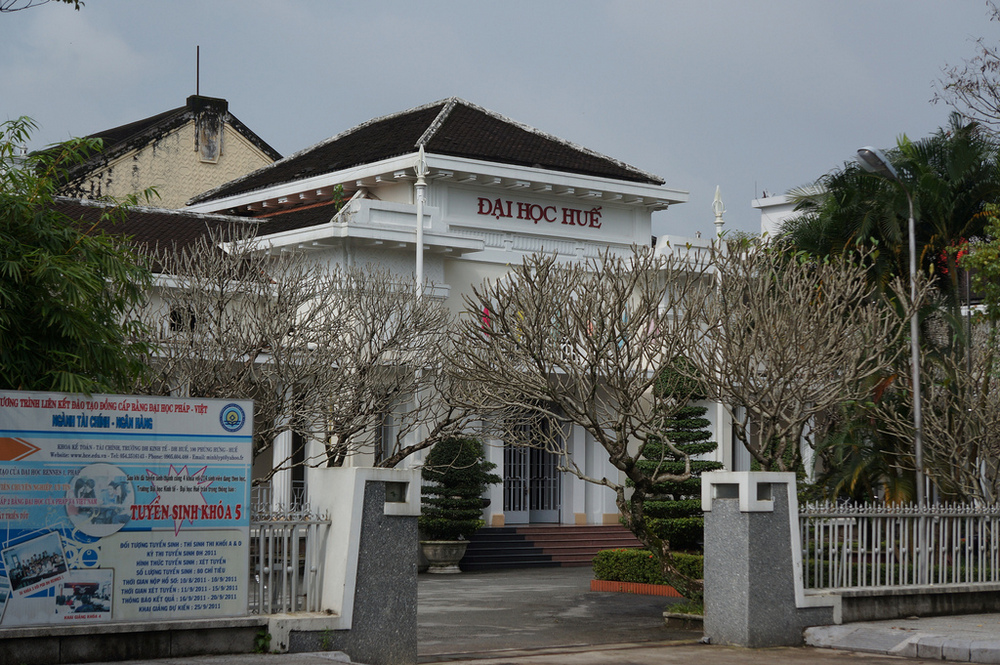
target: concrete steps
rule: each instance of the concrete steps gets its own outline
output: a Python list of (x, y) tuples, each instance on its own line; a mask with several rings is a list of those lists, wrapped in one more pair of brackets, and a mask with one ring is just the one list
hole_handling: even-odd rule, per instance
[(626, 529), (619, 525), (533, 525), (484, 528), (475, 534), (460, 565), (463, 570), (477, 570), (509, 568), (589, 566), (597, 552), (607, 549), (641, 547), (639, 541)]

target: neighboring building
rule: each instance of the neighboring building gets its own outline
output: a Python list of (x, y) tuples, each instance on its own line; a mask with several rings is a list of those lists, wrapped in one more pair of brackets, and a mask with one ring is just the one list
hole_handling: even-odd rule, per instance
[[(686, 192), (665, 186), (663, 179), (613, 159), (559, 139), (457, 98), (451, 98), (367, 122), (250, 174), (193, 198), (189, 210), (240, 216), (257, 220), (259, 237), (276, 251), (287, 247), (306, 252), (307, 259), (327, 264), (380, 264), (405, 277), (417, 272), (417, 254), (422, 256), (423, 274), (453, 311), (462, 308), (462, 296), (485, 278), (498, 278), (525, 256), (538, 251), (554, 252), (568, 260), (597, 257), (604, 250), (630, 252), (632, 246), (651, 243), (651, 213), (688, 200)], [(495, 442), (487, 449), (504, 476), (504, 485), (493, 489), (486, 518), (489, 525), (528, 523), (594, 524), (619, 522), (612, 491), (557, 472), (555, 459), (544, 452)], [(567, 446), (590, 477), (619, 477), (605, 453), (581, 427), (572, 427)], [(418, 167), (422, 147), (426, 168), (421, 247), (417, 247)], [(274, 490), (279, 500), (291, 487), (290, 471), (274, 477)], [(291, 445), (290, 439), (274, 442), (274, 460), (287, 459)], [(334, 202), (343, 198), (349, 201), (338, 215)]]
[(761, 235), (774, 236), (780, 229), (785, 220), (796, 215), (795, 204), (785, 195), (773, 195), (758, 199), (754, 199), (751, 203), (752, 207), (761, 210)]
[(103, 140), (103, 149), (70, 170), (70, 179), (60, 193), (68, 196), (91, 199), (109, 196), (122, 197), (155, 186), (160, 198), (149, 203), (167, 208), (180, 208), (193, 196), (232, 180), (280, 159), (281, 155), (230, 113), (227, 100), (191, 95), (184, 106), (148, 118), (90, 135)]

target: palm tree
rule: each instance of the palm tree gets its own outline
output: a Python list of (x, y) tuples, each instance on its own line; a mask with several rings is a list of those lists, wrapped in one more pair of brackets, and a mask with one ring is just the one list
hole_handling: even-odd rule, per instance
[[(977, 123), (964, 121), (958, 114), (952, 114), (948, 125), (926, 138), (913, 142), (903, 135), (888, 155), (914, 200), (919, 269), (932, 272), (939, 289), (955, 307), (958, 303), (959, 281), (956, 253), (967, 238), (982, 234), (987, 216), (983, 214), (986, 205), (1000, 200), (1000, 167), (997, 141)], [(874, 284), (883, 285), (895, 275), (904, 276), (908, 271), (907, 223), (908, 207), (906, 196), (900, 187), (880, 176), (866, 172), (854, 163), (849, 163), (821, 178), (813, 185), (789, 191), (801, 214), (787, 222), (781, 231), (798, 249), (819, 257), (841, 254), (860, 246), (875, 250), (870, 268)]]
[[(928, 361), (938, 362), (935, 356), (964, 355), (965, 337), (960, 314), (959, 254), (968, 238), (983, 235), (990, 205), (1000, 201), (1000, 169), (997, 140), (977, 124), (952, 113), (947, 126), (915, 143), (903, 135), (888, 156), (913, 200), (916, 231), (918, 270), (931, 277), (941, 297), (923, 305), (920, 312), (926, 331), (935, 330), (935, 336), (920, 335), (925, 347), (936, 346)], [(881, 176), (869, 173), (855, 163), (848, 163), (809, 186), (790, 191), (801, 214), (782, 229), (794, 248), (817, 257), (836, 256), (860, 247), (868, 250), (870, 280), (884, 292), (889, 280), (909, 274), (907, 191)], [(846, 405), (840, 420), (820, 449), (828, 467), (824, 482), (833, 493), (858, 497), (878, 494), (887, 500), (904, 498), (912, 489), (912, 475), (899, 472), (898, 459), (907, 446), (869, 415), (868, 408)], [(901, 371), (878, 382), (884, 388), (898, 382), (907, 372)]]

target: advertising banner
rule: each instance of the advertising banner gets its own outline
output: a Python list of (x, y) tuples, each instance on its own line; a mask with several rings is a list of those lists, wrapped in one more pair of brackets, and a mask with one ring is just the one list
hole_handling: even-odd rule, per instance
[(245, 615), (247, 604), (250, 471), (252, 459), (252, 401), (0, 391), (0, 628), (27, 625), (217, 617)]

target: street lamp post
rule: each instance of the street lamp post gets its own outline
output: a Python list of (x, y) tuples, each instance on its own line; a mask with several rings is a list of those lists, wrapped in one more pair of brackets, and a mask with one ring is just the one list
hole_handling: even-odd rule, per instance
[(911, 330), (911, 352), (912, 380), (914, 399), (914, 409), (916, 485), (916, 497), (918, 505), (922, 508), (924, 504), (923, 457), (919, 341), (919, 325), (916, 309), (917, 287), (916, 283), (917, 267), (914, 211), (912, 195), (892, 165), (881, 151), (873, 147), (862, 147), (857, 152), (857, 159), (866, 170), (883, 175), (898, 184), (907, 197), (909, 209), (908, 231), (909, 249), (909, 270), (911, 305), (914, 309), (910, 320)]
[(427, 168), (423, 145), (418, 149), (418, 156), (414, 169), (416, 177), (416, 239), (415, 272), (416, 294), (418, 300), (422, 298), (424, 289), (423, 218), (423, 210), (426, 194), (426, 182)]
[[(890, 162), (879, 149), (869, 146), (857, 150), (857, 159), (866, 170), (882, 175), (898, 184), (907, 197), (909, 212), (908, 228), (910, 293), (913, 310), (910, 321), (911, 333), (911, 360), (913, 395), (914, 440), (916, 496), (919, 512), (924, 510), (924, 490), (921, 395), (920, 379), (919, 324), (917, 312), (917, 287), (916, 283), (917, 269), (914, 210), (912, 195)], [(919, 537), (920, 551), (920, 561), (923, 562), (926, 554), (923, 519), (921, 516)], [(926, 565), (920, 565), (920, 575), (922, 582), (927, 572)]]

